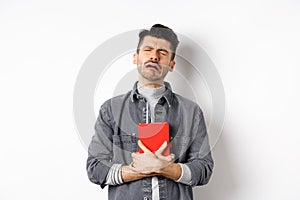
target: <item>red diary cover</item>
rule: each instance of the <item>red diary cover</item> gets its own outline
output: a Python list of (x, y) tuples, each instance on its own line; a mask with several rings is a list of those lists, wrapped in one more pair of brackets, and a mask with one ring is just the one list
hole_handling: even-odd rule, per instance
[[(159, 148), (163, 143), (163, 142), (167, 141), (168, 145), (163, 153), (166, 156), (170, 154), (169, 135), (169, 126), (168, 122), (155, 122), (151, 123), (139, 123), (138, 126), (138, 136), (139, 138), (146, 147), (153, 152), (154, 152), (159, 149)], [(143, 150), (139, 148), (139, 153), (143, 153)]]

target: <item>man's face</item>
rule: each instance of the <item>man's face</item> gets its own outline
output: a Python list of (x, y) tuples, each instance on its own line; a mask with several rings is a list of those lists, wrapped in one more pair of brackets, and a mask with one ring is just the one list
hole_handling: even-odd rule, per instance
[(137, 68), (140, 76), (140, 82), (145, 84), (152, 83), (163, 83), (165, 77), (169, 71), (173, 71), (174, 66), (176, 61), (171, 60), (172, 53), (171, 46), (170, 42), (165, 40), (150, 36), (145, 36), (140, 46), (139, 53), (134, 53), (134, 64), (137, 64)]

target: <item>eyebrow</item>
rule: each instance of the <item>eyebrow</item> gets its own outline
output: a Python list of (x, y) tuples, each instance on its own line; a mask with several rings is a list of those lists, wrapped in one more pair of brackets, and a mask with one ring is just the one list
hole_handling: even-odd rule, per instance
[[(169, 51), (167, 49), (159, 48), (158, 51), (163, 51), (167, 53), (169, 53)], [(150, 49), (154, 49), (154, 47), (147, 45), (148, 46), (144, 46), (143, 49), (148, 48)]]

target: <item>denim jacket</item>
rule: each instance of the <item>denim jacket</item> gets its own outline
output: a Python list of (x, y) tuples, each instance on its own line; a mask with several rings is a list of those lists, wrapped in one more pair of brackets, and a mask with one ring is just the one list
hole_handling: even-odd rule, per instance
[[(192, 187), (206, 184), (210, 179), (214, 165), (210, 150), (209, 142), (204, 119), (203, 114), (199, 106), (195, 103), (177, 94), (173, 93), (169, 83), (165, 82), (167, 90), (158, 102), (155, 108), (155, 116), (156, 122), (169, 122), (170, 141), (172, 146), (171, 153), (175, 153), (175, 162), (186, 164), (190, 169), (192, 177), (190, 184), (186, 185), (166, 178), (162, 176), (158, 176), (159, 188), (159, 195), (161, 200), (165, 199), (188, 200), (193, 199)], [(105, 187), (106, 177), (110, 169), (113, 164), (121, 164), (128, 165), (132, 162), (131, 153), (138, 151), (137, 140), (138, 142), (137, 127), (138, 123), (145, 122), (146, 116), (146, 99), (137, 92), (137, 83), (135, 83), (133, 90), (125, 94), (113, 98), (107, 101), (101, 106), (95, 126), (95, 133), (89, 146), (87, 164), (87, 173), (90, 180), (94, 183), (98, 184), (103, 188)], [(151, 177), (115, 186), (109, 186), (108, 196), (110, 200), (152, 200), (151, 181)]]

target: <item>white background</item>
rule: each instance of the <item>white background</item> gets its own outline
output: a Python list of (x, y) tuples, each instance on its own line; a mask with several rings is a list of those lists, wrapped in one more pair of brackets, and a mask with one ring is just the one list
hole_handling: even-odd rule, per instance
[(285, 199), (292, 200), (300, 199), (299, 183), (300, 179), (300, 130), (299, 126), (300, 98), (299, 60), (300, 44), (300, 2), (296, 0), (234, 1), (182, 1), (178, 0), (166, 1), (140, 1), (136, 0), (120, 1), (80, 1), (63, 0), (41, 1), (11, 1), (0, 1), (0, 135), (0, 200), (15, 199), (107, 199), (107, 190), (91, 183), (86, 176), (85, 165), (87, 153), (80, 141), (74, 124), (72, 107), (74, 85), (81, 66), (89, 54), (103, 42), (117, 34), (139, 28), (148, 28), (155, 23), (162, 23), (191, 38), (203, 48), (214, 62), (222, 79), (226, 96), (226, 119), (222, 135), (213, 149), (215, 164), (214, 174), (209, 184), (195, 189), (195, 199), (214, 200), (252, 200), (256, 199), (273, 200)]

